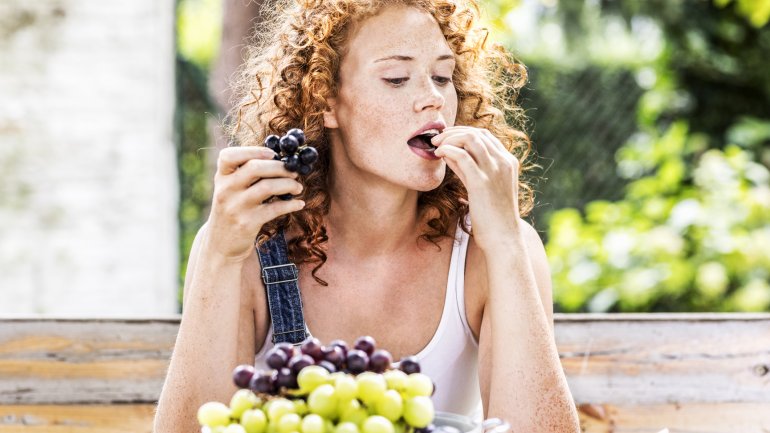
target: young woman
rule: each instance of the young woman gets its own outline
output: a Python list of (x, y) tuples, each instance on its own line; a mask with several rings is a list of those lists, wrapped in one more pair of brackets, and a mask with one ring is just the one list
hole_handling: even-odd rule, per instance
[[(275, 341), (312, 335), (325, 343), (370, 335), (397, 360), (414, 355), (436, 383), (435, 409), (469, 415), (482, 406), (484, 416), (508, 420), (515, 432), (575, 432), (581, 429), (554, 342), (550, 275), (543, 246), (536, 231), (520, 217), (532, 210), (532, 190), (520, 179), (529, 153), (528, 137), (505, 121), (520, 124), (521, 112), (511, 100), (527, 76), (502, 48), (489, 45), (485, 33), (475, 27), (479, 10), (474, 2), (439, 0), (306, 0), (274, 7), (275, 14), (259, 32), (242, 70), (239, 102), (230, 128), (237, 145), (223, 150), (219, 156), (210, 218), (198, 234), (191, 251), (185, 285), (184, 312), (155, 422), (156, 433), (196, 431), (195, 411), (206, 400), (228, 401), (235, 389), (229, 376), (236, 364), (260, 364)], [(268, 134), (282, 134), (295, 126), (304, 129), (307, 142), (321, 154), (314, 171), (304, 177), (288, 171), (262, 143)], [(279, 283), (302, 288), (277, 303)], [(292, 272), (276, 275), (261, 272), (282, 266)], [(297, 306), (298, 318), (285, 314), (289, 305)], [(296, 197), (285, 202), (271, 197), (288, 193)], [(277, 283), (283, 275), (296, 276), (296, 281)]]

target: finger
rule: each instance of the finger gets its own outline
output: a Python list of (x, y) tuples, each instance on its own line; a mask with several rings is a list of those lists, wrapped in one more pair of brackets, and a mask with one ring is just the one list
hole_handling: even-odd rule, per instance
[(492, 154), (496, 155), (499, 158), (503, 158), (507, 161), (511, 161), (514, 157), (511, 152), (507, 149), (505, 147), (499, 139), (486, 129), (481, 129), (482, 133), (489, 141), (492, 145), (490, 149)]
[(264, 178), (248, 188), (242, 196), (242, 205), (249, 207), (254, 206), (254, 204), (261, 204), (272, 196), (287, 194), (299, 195), (303, 191), (303, 187), (297, 180), (286, 178)]
[(473, 180), (480, 179), (486, 176), (479, 168), (469, 153), (465, 150), (455, 146), (447, 145), (443, 145), (435, 152), (440, 154), (436, 156), (441, 156), (447, 163), (450, 167), (461, 179), (467, 188), (472, 188), (478, 183)]
[[(445, 146), (454, 146), (465, 149), (471, 156), (482, 171), (489, 172), (496, 169), (496, 165), (491, 156), (487, 148), (492, 145), (486, 142), (486, 138), (478, 132), (467, 130), (459, 130), (451, 133), (442, 139), (439, 149)], [(434, 153), (438, 152), (438, 148)]]
[(432, 137), (431, 141), (434, 146), (438, 146), (444, 139), (451, 135), (455, 135), (456, 133), (476, 130), (477, 128), (466, 126), (451, 126), (444, 129), (441, 133), (436, 135), (437, 136)]
[(235, 147), (228, 147), (221, 150), (218, 157), (217, 164), (217, 173), (221, 175), (227, 175), (236, 171), (239, 167), (251, 159), (258, 159), (269, 160), (274, 157), (275, 152), (270, 149), (263, 146), (237, 146)]
[(298, 199), (293, 199), (289, 200), (276, 200), (269, 203), (261, 204), (254, 209), (254, 220), (261, 220), (263, 224), (268, 222), (283, 215), (302, 210), (305, 206), (305, 202)]
[(231, 175), (235, 177), (235, 184), (242, 188), (246, 188), (250, 186), (264, 178), (285, 178), (298, 179), (299, 173), (287, 171), (283, 162), (279, 160), (251, 159), (240, 166), (236, 172)]
[(518, 173), (519, 162), (517, 157), (507, 150), (500, 140), (496, 137), (488, 130), (484, 128), (474, 128), (462, 126), (455, 127), (453, 128), (461, 129), (463, 128), (475, 130), (481, 133), (488, 145), (487, 149), (493, 159), (496, 163), (498, 168), (506, 166), (510, 166), (515, 169), (516, 173)]

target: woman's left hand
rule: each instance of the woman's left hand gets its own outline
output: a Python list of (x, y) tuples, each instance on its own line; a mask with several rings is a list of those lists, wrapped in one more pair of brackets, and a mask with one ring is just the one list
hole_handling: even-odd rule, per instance
[(500, 247), (504, 248), (516, 237), (520, 236), (518, 193), (519, 162), (492, 133), (485, 129), (466, 126), (453, 126), (447, 128), (432, 139), (433, 145), (438, 147), (433, 154), (442, 157), (449, 167), (460, 179), (468, 191), (471, 222), (475, 239), (480, 248), (485, 251), (493, 251)]

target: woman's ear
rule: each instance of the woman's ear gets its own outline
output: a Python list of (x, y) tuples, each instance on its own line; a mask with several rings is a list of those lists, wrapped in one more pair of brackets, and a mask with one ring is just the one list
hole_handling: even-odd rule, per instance
[(324, 124), (324, 128), (335, 129), (339, 127), (337, 119), (336, 108), (336, 98), (328, 98), (327, 101), (329, 106), (329, 110), (323, 112), (323, 116)]

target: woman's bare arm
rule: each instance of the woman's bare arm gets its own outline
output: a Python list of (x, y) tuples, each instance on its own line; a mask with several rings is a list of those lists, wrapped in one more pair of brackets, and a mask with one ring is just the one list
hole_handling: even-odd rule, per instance
[(198, 233), (192, 246), (185, 279), (183, 314), (168, 372), (160, 397), (154, 423), (155, 433), (176, 432), (195, 432), (200, 428), (196, 420), (196, 413), (200, 405), (208, 401), (220, 401), (226, 403), (235, 391), (235, 387), (229, 378), (235, 365), (252, 363), (255, 350), (254, 325), (251, 297), (242, 281), (242, 263), (231, 261), (206, 248), (205, 224)]
[(270, 197), (288, 193), (299, 194), (303, 187), (297, 180), (297, 174), (287, 171), (282, 162), (273, 160), (274, 151), (263, 147), (228, 147), (220, 151), (214, 183), (211, 214), (208, 221), (197, 234), (191, 250), (184, 290), (184, 305), (182, 317), (167, 375), (160, 397), (154, 423), (154, 432), (159, 433), (193, 432), (199, 430), (195, 414), (200, 405), (208, 401), (228, 402), (235, 390), (231, 377), (234, 367), (243, 363), (253, 364), (255, 351), (254, 298), (250, 285), (244, 283), (245, 266), (254, 255), (254, 239), (265, 223), (281, 215), (301, 209), (305, 205), (299, 199), (268, 201)]

